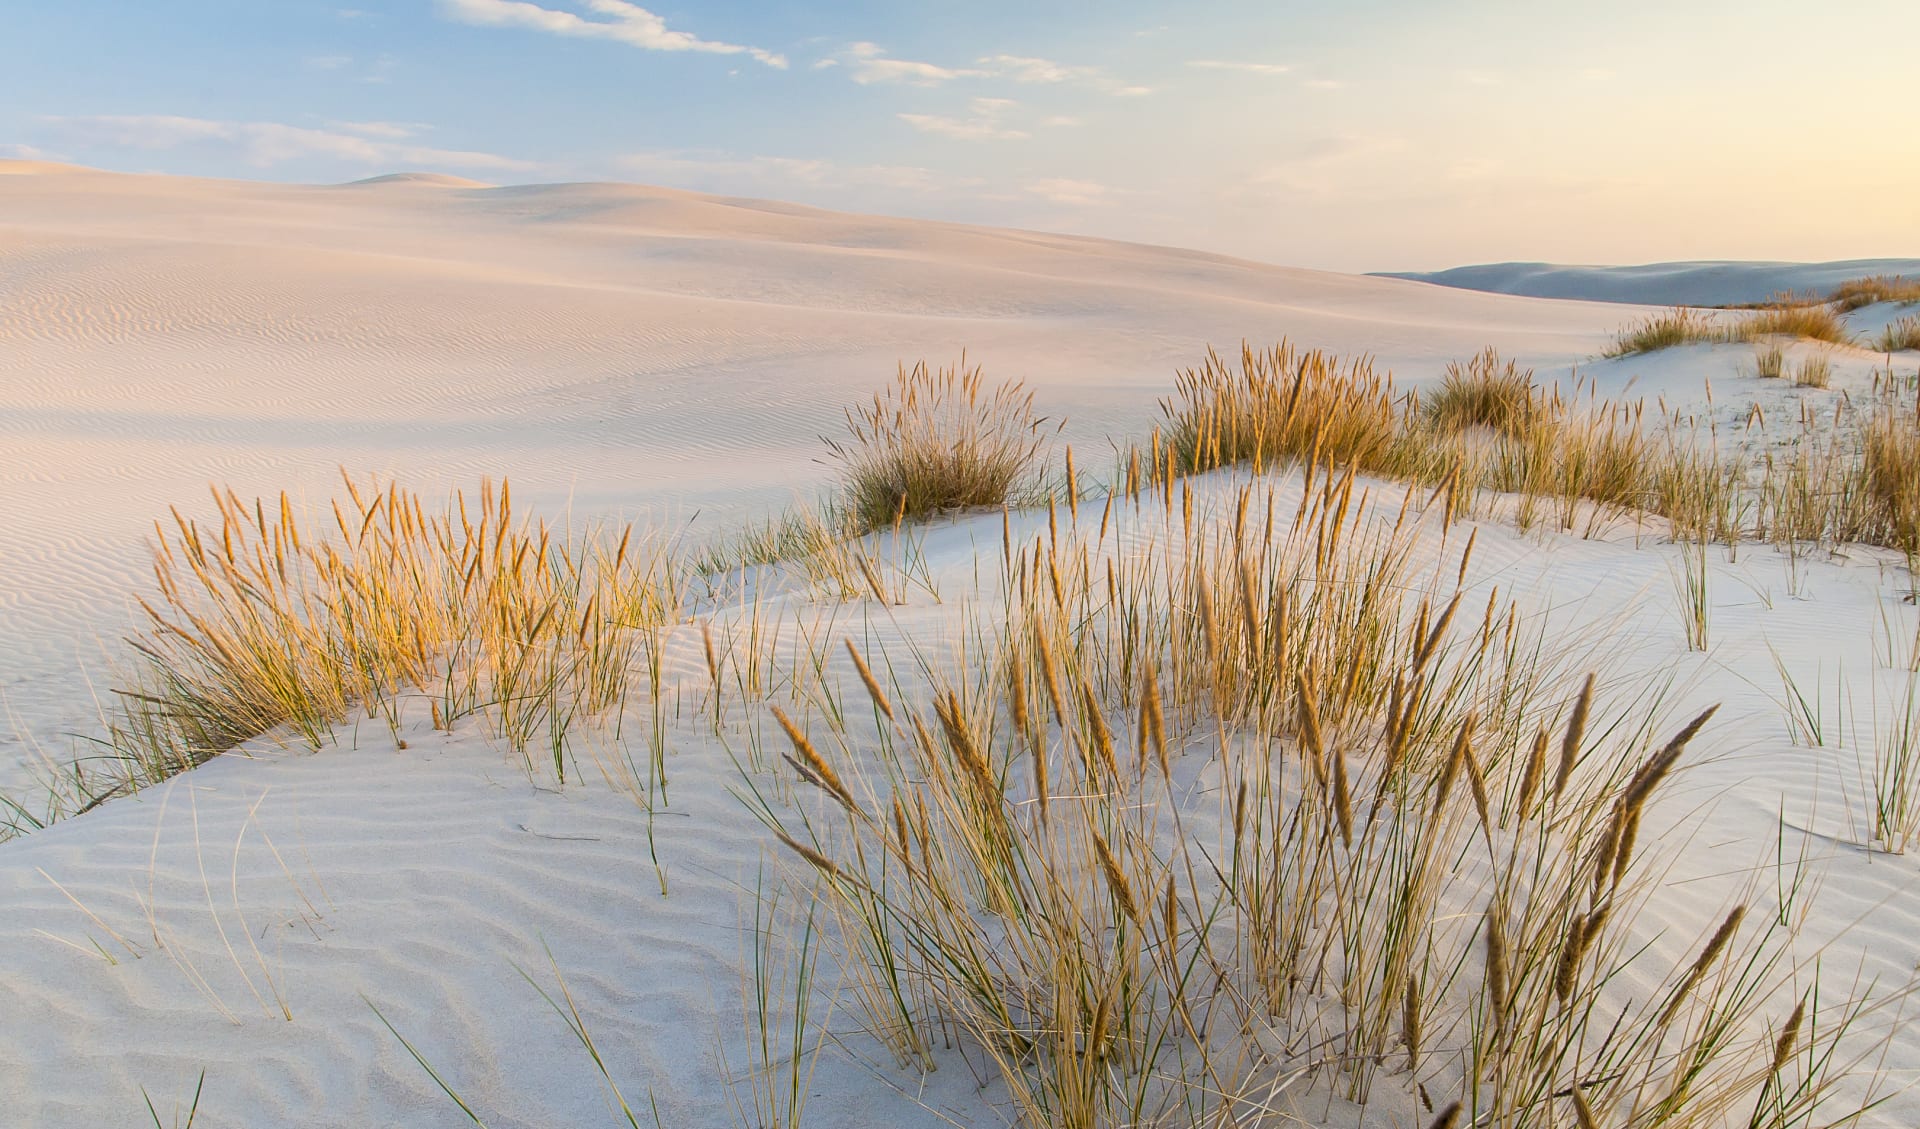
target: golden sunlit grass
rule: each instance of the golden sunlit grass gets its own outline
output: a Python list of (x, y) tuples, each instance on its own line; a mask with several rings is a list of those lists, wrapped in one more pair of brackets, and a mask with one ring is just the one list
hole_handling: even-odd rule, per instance
[(1126, 503), (1136, 540), (1120, 555), (1102, 531), (1003, 543), (1008, 609), (985, 654), (919, 689), (862, 678), (873, 724), (832, 703), (812, 730), (779, 715), (805, 793), (787, 798), (749, 778), (750, 804), (807, 875), (830, 920), (823, 935), (849, 979), (849, 1007), (905, 1068), (929, 1069), (953, 1041), (1004, 1085), (1019, 1124), (1054, 1127), (1267, 1123), (1269, 1096), (1305, 1081), (1364, 1104), (1384, 1085), (1443, 1104), (1458, 1095), (1472, 1124), (1720, 1126), (1729, 1114), (1794, 1125), (1823, 1109), (1853, 1060), (1840, 1042), (1863, 1008), (1795, 990), (1786, 907), (1734, 900), (1670, 967), (1647, 956), (1644, 909), (1659, 888), (1663, 851), (1640, 828), (1711, 714), (1656, 728), (1654, 703), (1608, 707), (1590, 678), (1576, 691), (1572, 649), (1550, 647), (1504, 602), (1464, 606), (1463, 559), (1418, 576), (1409, 564), (1420, 518), (1373, 509), (1351, 471), (1320, 475), (1295, 508), (1258, 483), (1241, 488), (1229, 513), (1199, 513), (1162, 495)]
[(154, 529), (156, 597), (141, 602), (147, 625), (130, 641), (136, 658), (109, 722), (105, 765), (90, 782), (91, 801), (163, 779), (262, 734), (279, 731), (317, 748), (354, 708), (385, 719), (397, 739), (405, 698), (424, 699), (436, 728), (475, 713), (491, 721), (511, 747), (531, 758), (540, 749), (564, 780), (568, 730), (577, 718), (621, 707), (644, 631), (669, 620), (679, 605), (677, 566), (660, 547), (632, 537), (562, 537), (544, 523), (515, 515), (508, 485), (482, 486), (471, 509), (464, 493), (431, 517), (418, 497), (395, 486), (365, 492), (347, 478), (348, 499), (333, 503), (329, 525), (314, 529), (300, 521), (287, 497), (247, 505), (230, 492), (215, 491), (218, 525), (203, 525), (179, 514)]
[(1503, 369), (1498, 354), (1490, 348), (1464, 364), (1449, 362), (1439, 389), (1424, 401), (1429, 425), (1443, 433), (1454, 433), (1474, 427), (1483, 427), (1510, 437), (1524, 436), (1534, 424), (1541, 395), (1532, 382), (1530, 371), (1522, 371), (1514, 360), (1507, 360)]
[[(1643, 354), (1685, 344), (1765, 341), (1770, 338), (1819, 341), (1837, 345), (1857, 344), (1844, 319), (1845, 314), (1877, 303), (1920, 304), (1920, 281), (1899, 276), (1871, 276), (1842, 282), (1823, 299), (1780, 294), (1768, 302), (1741, 308), (1753, 311), (1724, 322), (1696, 309), (1681, 306), (1651, 316), (1620, 331), (1603, 355), (1612, 358)], [(1889, 326), (1876, 346), (1885, 352), (1920, 347), (1920, 319), (1909, 318)]]
[[(1332, 466), (1411, 481), (1443, 493), (1453, 514), (1475, 513), (1483, 490), (1511, 496), (1511, 516), (1524, 528), (1546, 520), (1563, 529), (1595, 529), (1608, 514), (1641, 512), (1666, 517), (1677, 540), (1736, 542), (1751, 538), (1780, 544), (1861, 542), (1907, 550), (1907, 495), (1890, 483), (1909, 458), (1907, 436), (1920, 429), (1920, 409), (1889, 374), (1881, 378), (1873, 394), (1823, 412), (1806, 411), (1791, 442), (1755, 458), (1738, 445), (1723, 451), (1719, 435), (1678, 416), (1647, 418), (1643, 403), (1573, 402), (1531, 383), (1531, 374), (1488, 353), (1452, 370), (1433, 402), (1402, 391), (1364, 359), (1351, 362), (1284, 343), (1266, 352), (1244, 347), (1237, 368), (1212, 353), (1201, 367), (1181, 373), (1175, 396), (1162, 404), (1167, 421), (1146, 446), (1125, 457), (1122, 478), (1129, 497), (1147, 489), (1171, 496), (1176, 477), (1243, 462), (1258, 469), (1287, 465)], [(1781, 370), (1803, 386), (1827, 388), (1833, 375), (1830, 358), (1817, 353)], [(1459, 425), (1496, 418), (1500, 426)]]
[(1801, 387), (1826, 388), (1831, 384), (1832, 368), (1831, 359), (1823, 354), (1808, 354), (1793, 369), (1793, 381)]
[(1721, 320), (1697, 310), (1681, 307), (1655, 314), (1620, 331), (1602, 355), (1609, 359), (1644, 354), (1682, 345), (1763, 342), (1773, 338), (1820, 341), (1844, 346), (1855, 342), (1841, 315), (1827, 305), (1769, 305), (1729, 320)]
[(955, 367), (933, 370), (922, 361), (909, 371), (903, 365), (892, 388), (874, 396), (870, 406), (847, 410), (848, 439), (828, 442), (843, 482), (840, 511), (855, 530), (866, 531), (947, 512), (1015, 503), (1032, 490), (1034, 473), (1049, 432), (1048, 420), (1034, 412), (1032, 394), (1018, 382), (987, 388), (980, 367), (967, 367), (964, 356)]
[(1842, 283), (1828, 294), (1826, 301), (1843, 313), (1880, 303), (1920, 304), (1920, 280), (1894, 275), (1879, 275), (1850, 280)]
[(1620, 331), (1602, 356), (1613, 358), (1649, 353), (1686, 344), (1715, 342), (1723, 340), (1721, 327), (1709, 316), (1691, 308), (1677, 307), (1653, 315)]
[(1779, 306), (1761, 309), (1737, 320), (1725, 330), (1722, 340), (1738, 342), (1762, 340), (1773, 337), (1817, 341), (1840, 345), (1853, 344), (1853, 337), (1839, 313), (1825, 305)]
[(1874, 347), (1881, 352), (1895, 352), (1920, 349), (1920, 316), (1908, 316), (1889, 323), (1874, 343)]

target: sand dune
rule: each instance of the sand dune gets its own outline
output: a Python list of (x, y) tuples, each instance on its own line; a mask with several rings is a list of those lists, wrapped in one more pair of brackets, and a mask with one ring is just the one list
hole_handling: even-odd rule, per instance
[[(1248, 337), (1368, 353), (1414, 384), (1491, 343), (1554, 379), (1577, 370), (1599, 392), (1661, 394), (1735, 426), (1752, 402), (1781, 420), (1868, 386), (1874, 357), (1840, 352), (1832, 392), (1804, 392), (1739, 376), (1746, 349), (1703, 346), (1603, 364), (1591, 360), (1632, 310), (1283, 268), (1176, 249), (865, 216), (627, 185), (486, 186), (424, 173), (316, 187), (116, 175), (52, 165), (0, 161), (0, 699), (16, 726), (0, 742), (0, 791), (25, 785), (23, 760), (77, 749), (62, 734), (88, 731), (131, 596), (148, 583), (146, 536), (171, 505), (202, 516), (207, 482), (318, 505), (335, 491), (338, 471), (397, 476), (426, 494), (510, 475), (519, 504), (574, 518), (633, 518), (698, 540), (827, 485), (819, 440), (904, 361), (971, 356), (993, 376), (1026, 379), (1096, 471), (1115, 441), (1145, 433), (1176, 369)], [(317, 753), (264, 738), (163, 785), (0, 847), (0, 1109), (34, 1127), (141, 1123), (144, 1089), (165, 1112), (207, 1077), (200, 1126), (470, 1125), (380, 1021), (379, 1011), (495, 1126), (616, 1125), (600, 1076), (540, 993), (566, 981), (629, 1103), (664, 1126), (733, 1124), (725, 1081), (744, 1072), (742, 916), (766, 870), (766, 832), (739, 803), (737, 758), (778, 731), (731, 714), (717, 734), (698, 723), (707, 675), (699, 626), (665, 628), (663, 678), (673, 692), (671, 805), (650, 815), (624, 786), (619, 742), (585, 743), (565, 788), (508, 752), (479, 719), (443, 734), (421, 716), (346, 722)], [(1654, 524), (1621, 519), (1588, 538), (1479, 522), (1467, 593), (1514, 597), (1550, 640), (1681, 715), (1716, 701), (1723, 711), (1656, 821), (1671, 832), (1671, 882), (1641, 925), (1654, 954), (1672, 962), (1782, 845), (1819, 860), (1830, 897), (1810, 932), (1834, 940), (1824, 962), (1894, 986), (1920, 961), (1915, 861), (1861, 849), (1862, 753), (1854, 737), (1812, 749), (1789, 739), (1772, 655), (1860, 718), (1880, 706), (1920, 635), (1902, 564), (1882, 551), (1790, 558), (1758, 545), (1712, 561), (1713, 649), (1688, 651), (1676, 610), (1680, 554)], [(769, 587), (761, 615), (824, 640), (858, 635), (876, 655), (953, 656), (969, 602), (992, 610), (1002, 521), (988, 514), (935, 523), (922, 544), (925, 588), (896, 608)], [(811, 1124), (1001, 1125), (1008, 1102), (979, 1066), (952, 1057), (923, 1079), (838, 1022), (848, 1053), (822, 1056)], [(1339, 1125), (1425, 1123), (1411, 1103), (1364, 1109), (1317, 1099), (1300, 1114)], [(1194, 481), (1199, 520), (1230, 514), (1238, 479), (1226, 473)], [(1920, 1077), (1920, 1030), (1907, 1026), (1889, 1044), (1893, 1088)], [(1419, 568), (1453, 567), (1461, 533), (1424, 529), (1413, 551)], [(1119, 552), (1167, 531), (1150, 507), (1120, 517)], [(726, 640), (753, 612), (723, 601), (700, 614)], [(1902, 1093), (1869, 1124), (1914, 1125), (1920, 1102)], [(1401, 489), (1376, 483), (1361, 504), (1391, 517)], [(1015, 536), (1044, 536), (1043, 513), (1013, 516)], [(1285, 508), (1302, 497), (1292, 473), (1274, 478)], [(854, 686), (838, 656), (825, 676)]]
[[(0, 361), (9, 457), (1, 467), (0, 689), (25, 730), (56, 752), (93, 717), (90, 697), (72, 693), (78, 655), (94, 666), (122, 629), (126, 597), (145, 573), (143, 531), (172, 504), (194, 506), (214, 480), (248, 495), (284, 490), (322, 500), (339, 470), (398, 475), (427, 490), (508, 475), (528, 500), (553, 509), (695, 521), (695, 533), (812, 495), (826, 479), (817, 437), (838, 430), (841, 408), (888, 380), (898, 362), (969, 355), (995, 377), (1029, 379), (1047, 411), (1070, 418), (1069, 438), (1104, 451), (1107, 436), (1144, 431), (1175, 370), (1215, 347), (1282, 337), (1375, 354), (1413, 380), (1494, 341), (1547, 370), (1595, 353), (1618, 310), (1533, 302), (1264, 265), (1176, 249), (873, 217), (614, 183), (485, 188), (437, 175), (322, 188), (118, 174), (1, 160)], [(20, 736), (0, 731), (0, 766), (22, 757)]]
[(1633, 266), (1592, 266), (1537, 263), (1505, 263), (1467, 266), (1434, 272), (1387, 273), (1380, 275), (1472, 290), (1547, 298), (1644, 304), (1714, 306), (1764, 302), (1780, 294), (1824, 294), (1843, 281), (1871, 275), (1920, 275), (1920, 259), (1886, 258), (1817, 263), (1704, 261), (1661, 263)]

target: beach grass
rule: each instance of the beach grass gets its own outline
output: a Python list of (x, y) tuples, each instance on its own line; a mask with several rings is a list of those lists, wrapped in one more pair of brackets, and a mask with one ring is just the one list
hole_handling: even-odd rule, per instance
[(1920, 316), (1907, 316), (1891, 322), (1883, 328), (1881, 335), (1874, 341), (1874, 347), (1879, 351), (1889, 353), (1920, 349)]
[(979, 366), (969, 366), (964, 355), (955, 366), (936, 369), (921, 361), (910, 369), (902, 365), (893, 385), (866, 405), (846, 409), (847, 436), (826, 441), (842, 482), (839, 511), (854, 530), (867, 531), (923, 519), (942, 513), (1017, 503), (1032, 492), (1036, 470), (1049, 436), (1059, 428), (1034, 410), (1032, 393), (1019, 382), (989, 386)]
[(1602, 1123), (1717, 1126), (1730, 1109), (1780, 1111), (1792, 1124), (1825, 1109), (1854, 1059), (1840, 1045), (1862, 1008), (1796, 993), (1785, 913), (1743, 897), (1725, 906), (1676, 964), (1656, 969), (1635, 926), (1676, 843), (1642, 842), (1641, 826), (1714, 713), (1663, 723), (1656, 697), (1626, 708), (1605, 703), (1596, 678), (1579, 679), (1577, 650), (1552, 646), (1496, 597), (1477, 610), (1457, 586), (1464, 558), (1416, 574), (1410, 544), (1428, 517), (1367, 503), (1351, 472), (1332, 472), (1288, 506), (1256, 479), (1222, 512), (1196, 513), (1147, 493), (1128, 506), (1163, 531), (1150, 547), (1113, 555), (1102, 534), (1002, 546), (1009, 598), (990, 653), (915, 687), (867, 682), (874, 731), (781, 721), (801, 792), (787, 798), (750, 778), (743, 794), (831, 918), (822, 936), (852, 980), (848, 1008), (904, 1068), (928, 1070), (952, 1039), (992, 1071), (1022, 1125), (1204, 1124), (1255, 1113), (1277, 1078), (1309, 1078), (1327, 1093), (1365, 1104), (1381, 1084), (1461, 1100), (1475, 1124), (1570, 1125), (1577, 1101)]

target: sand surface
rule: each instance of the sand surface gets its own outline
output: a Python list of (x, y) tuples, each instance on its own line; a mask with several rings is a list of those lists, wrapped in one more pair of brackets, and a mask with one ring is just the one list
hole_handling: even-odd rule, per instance
[[(1700, 347), (1635, 361), (1594, 362), (1611, 332), (1640, 311), (1274, 267), (1180, 250), (868, 217), (611, 183), (494, 188), (429, 176), (315, 187), (145, 177), (0, 161), (0, 698), (13, 724), (0, 731), (0, 790), (27, 787), (34, 757), (70, 755), (68, 732), (90, 732), (132, 595), (147, 583), (147, 530), (174, 505), (204, 515), (207, 483), (323, 503), (339, 471), (397, 476), (427, 494), (509, 476), (522, 503), (581, 521), (611, 516), (703, 538), (825, 488), (820, 438), (903, 361), (970, 356), (993, 376), (1026, 379), (1090, 465), (1150, 427), (1175, 370), (1248, 337), (1368, 353), (1412, 383), (1492, 343), (1552, 379), (1577, 372), (1607, 395), (1630, 390), (1731, 420), (1757, 401), (1782, 418), (1866, 386), (1874, 358), (1842, 352), (1832, 392), (1803, 393), (1740, 375), (1750, 350)], [(620, 1088), (649, 1125), (734, 1124), (724, 1079), (742, 1074), (742, 920), (767, 861), (765, 832), (740, 807), (728, 746), (692, 723), (674, 729), (672, 811), (651, 817), (620, 784), (618, 741), (580, 750), (587, 781), (556, 787), (477, 725), (445, 735), (409, 715), (400, 750), (384, 724), (347, 724), (318, 752), (264, 738), (185, 777), (0, 847), (0, 1107), (21, 1126), (134, 1124), (187, 1099), (205, 1071), (200, 1126), (470, 1125), (376, 1016), (384, 1015), (493, 1126), (624, 1125), (566, 1024), (539, 996), (564, 977)], [(1468, 581), (1476, 593), (1497, 586), (1603, 656), (1620, 684), (1670, 679), (1672, 712), (1724, 703), (1667, 816), (1690, 829), (1673, 867), (1690, 884), (1655, 905), (1684, 939), (1715, 918), (1727, 887), (1783, 839), (1824, 863), (1829, 963), (1895, 984), (1920, 967), (1920, 885), (1914, 860), (1861, 849), (1861, 751), (1920, 637), (1904, 569), (1886, 553), (1791, 559), (1761, 546), (1712, 560), (1713, 646), (1689, 653), (1677, 613), (1678, 548), (1629, 521), (1586, 539), (1486, 522)], [(937, 523), (921, 547), (936, 590), (896, 609), (791, 591), (770, 597), (768, 616), (897, 648), (948, 649), (1002, 532), (998, 515)], [(814, 1076), (809, 1124), (1001, 1125), (1005, 1096), (957, 1060), (926, 1079), (897, 1071), (851, 1033)], [(1791, 740), (1774, 652), (1854, 727), (1824, 748)], [(667, 632), (668, 674), (695, 701), (703, 670), (698, 626)], [(1902, 1032), (1888, 1051), (1894, 1087), (1920, 1080), (1920, 1033)], [(1415, 1125), (1412, 1110), (1325, 1111), (1335, 1124)], [(1920, 1101), (1902, 1098), (1875, 1114), (1888, 1126), (1920, 1123)], [(1202, 508), (1227, 506), (1233, 484), (1224, 477), (1198, 484)], [(726, 630), (743, 613), (709, 606), (699, 616)], [(729, 718), (734, 747), (766, 720)]]

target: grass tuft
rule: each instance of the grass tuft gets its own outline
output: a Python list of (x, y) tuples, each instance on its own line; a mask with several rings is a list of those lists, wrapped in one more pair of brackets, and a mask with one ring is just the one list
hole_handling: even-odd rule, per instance
[(1905, 317), (1889, 323), (1875, 341), (1873, 346), (1879, 351), (1888, 353), (1920, 349), (1920, 315)]
[(874, 396), (869, 406), (847, 410), (848, 438), (827, 443), (842, 476), (841, 511), (856, 530), (867, 531), (958, 510), (1000, 506), (1017, 501), (1034, 485), (1035, 471), (1050, 430), (1047, 419), (1033, 411), (1033, 394), (1019, 382), (987, 388), (979, 366), (968, 367), (964, 355), (955, 367), (931, 370), (923, 360), (910, 370), (902, 366), (891, 389)]
[(1831, 359), (1823, 354), (1812, 354), (1803, 358), (1793, 371), (1793, 380), (1798, 386), (1824, 389), (1830, 387), (1832, 375)]
[(1687, 307), (1678, 307), (1652, 315), (1622, 330), (1602, 355), (1609, 359), (1649, 353), (1681, 345), (1718, 340), (1721, 331), (1708, 315)]
[(1920, 303), (1920, 281), (1896, 275), (1879, 275), (1850, 280), (1842, 283), (1829, 293), (1827, 301), (1844, 313), (1871, 305), (1883, 303), (1913, 304)]
[(1521, 370), (1516, 361), (1508, 360), (1502, 368), (1498, 353), (1489, 348), (1465, 363), (1449, 362), (1439, 390), (1425, 402), (1428, 425), (1443, 433), (1455, 433), (1479, 426), (1510, 437), (1523, 437), (1532, 427), (1540, 410), (1541, 393), (1533, 383), (1531, 370)]

